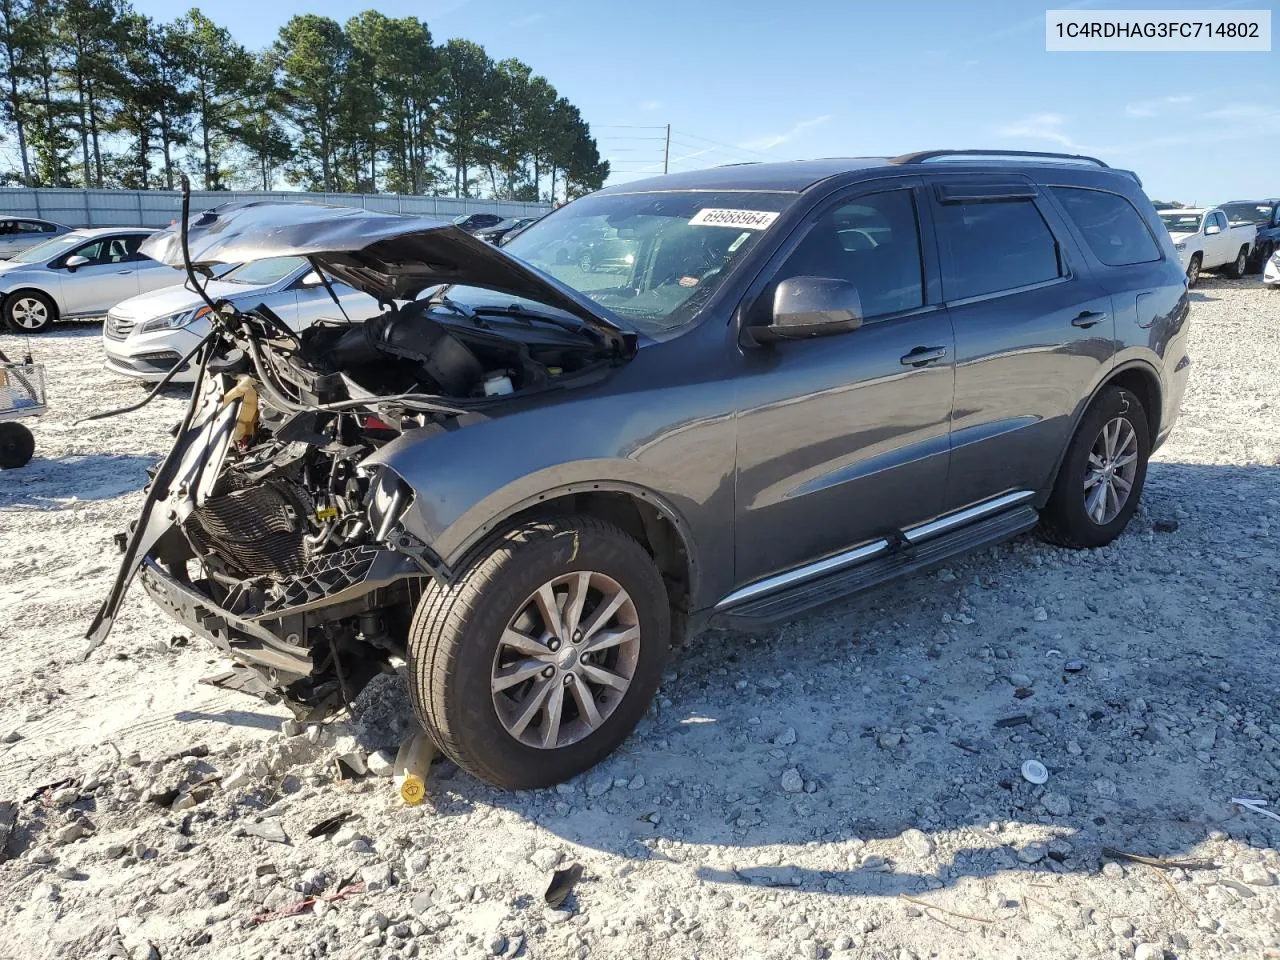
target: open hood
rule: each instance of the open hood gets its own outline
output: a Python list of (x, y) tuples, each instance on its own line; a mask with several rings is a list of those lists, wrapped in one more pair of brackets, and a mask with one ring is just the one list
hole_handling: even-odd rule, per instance
[[(444, 284), (468, 284), (524, 297), (570, 313), (616, 342), (621, 341), (621, 327), (598, 305), (536, 269), (447, 222), (309, 202), (250, 201), (225, 204), (190, 218), (188, 242), (192, 264), (201, 267), (287, 256), (307, 256), (329, 274), (383, 302), (413, 299), (428, 288)], [(140, 249), (145, 255), (175, 267), (183, 266), (180, 223), (149, 236)]]

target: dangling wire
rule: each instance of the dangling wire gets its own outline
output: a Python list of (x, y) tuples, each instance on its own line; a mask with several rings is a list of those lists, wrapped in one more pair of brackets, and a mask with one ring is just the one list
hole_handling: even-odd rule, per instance
[(175, 364), (141, 401), (127, 406), (89, 415), (76, 421), (74, 425), (112, 417), (141, 409), (154, 400), (182, 369), (207, 345), (211, 348), (197, 361), (199, 369), (193, 390), (194, 395), (203, 376), (203, 372), (212, 354), (212, 342), (218, 334), (218, 312), (215, 302), (208, 296), (204, 287), (196, 279), (196, 273), (190, 259), (188, 239), (190, 208), (190, 182), (187, 174), (181, 174), (182, 198), (180, 238), (184, 266), (191, 289), (200, 295), (209, 307), (211, 330), (197, 345)]

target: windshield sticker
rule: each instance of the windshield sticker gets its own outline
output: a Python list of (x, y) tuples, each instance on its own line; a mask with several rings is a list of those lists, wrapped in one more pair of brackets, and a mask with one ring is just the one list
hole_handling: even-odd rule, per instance
[(681, 276), (678, 281), (679, 286), (687, 288), (696, 286), (699, 282), (699, 278), (692, 276)]
[(689, 221), (689, 225), (701, 225), (743, 228), (753, 230), (766, 230), (780, 215), (776, 212), (715, 208), (703, 208)]
[(737, 237), (729, 247), (727, 252), (730, 254), (735, 253), (749, 238), (751, 234), (748, 232), (743, 232)]

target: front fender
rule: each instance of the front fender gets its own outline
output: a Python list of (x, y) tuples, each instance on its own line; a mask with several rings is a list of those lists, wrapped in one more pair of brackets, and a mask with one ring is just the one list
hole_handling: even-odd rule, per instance
[(500, 415), (450, 429), (431, 429), (405, 434), (364, 461), (366, 467), (388, 467), (412, 488), (415, 499), (401, 521), (409, 532), (422, 539), (448, 567), (456, 567), (477, 542), (521, 510), (564, 495), (589, 492), (622, 492), (653, 505), (678, 530), (695, 570), (705, 571), (693, 601), (726, 586), (733, 574), (729, 563), (704, 564), (698, 558), (732, 557), (734, 423), (731, 410), (723, 409), (723, 390), (711, 401), (712, 392), (697, 387), (668, 389), (660, 401), (647, 402), (634, 394), (599, 395)]

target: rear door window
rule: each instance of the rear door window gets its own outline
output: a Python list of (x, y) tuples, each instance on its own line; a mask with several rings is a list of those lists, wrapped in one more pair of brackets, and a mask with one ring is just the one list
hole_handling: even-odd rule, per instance
[(1056, 279), (1064, 275), (1057, 241), (1034, 202), (1028, 199), (938, 203), (936, 217), (938, 241), (943, 255), (944, 298), (958, 300), (1012, 290)]
[(1122, 196), (1093, 189), (1069, 187), (1051, 187), (1051, 191), (1083, 236), (1090, 249), (1101, 262), (1112, 267), (1157, 261), (1161, 258), (1159, 248), (1141, 216), (1131, 203)]

